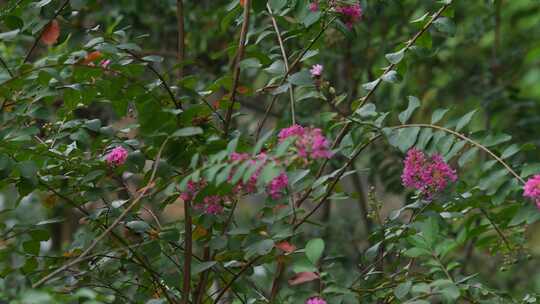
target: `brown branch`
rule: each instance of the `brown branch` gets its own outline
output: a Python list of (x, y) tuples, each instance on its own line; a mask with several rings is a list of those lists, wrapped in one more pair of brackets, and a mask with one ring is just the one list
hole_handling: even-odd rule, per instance
[(245, 45), (247, 34), (249, 27), (250, 12), (251, 0), (245, 0), (243, 14), (243, 21), (241, 29), (239, 43), (238, 48), (233, 67), (233, 82), (231, 94), (230, 99), (230, 104), (225, 116), (224, 131), (225, 137), (227, 137), (229, 130), (233, 111), (236, 100), (236, 95), (237, 87), (239, 83), (240, 71), (240, 67), (239, 65), (244, 55)]
[(184, 262), (183, 273), (182, 304), (188, 304), (189, 302), (191, 270), (192, 250), (192, 227), (191, 208), (191, 204), (189, 200), (184, 201), (184, 212), (185, 216), (184, 223), (185, 230), (184, 235), (185, 240), (184, 243)]
[(273, 280), (272, 285), (270, 297), (270, 303), (275, 303), (275, 299), (279, 291), (280, 287), (280, 281), (282, 276), (285, 269), (285, 262), (278, 257), (278, 259), (276, 273)]
[(177, 0), (177, 19), (178, 37), (177, 56), (177, 60), (180, 65), (178, 68), (178, 73), (177, 75), (179, 80), (183, 78), (184, 70), (183, 63), (184, 65), (185, 51), (185, 39), (184, 16), (184, 11), (183, 0)]

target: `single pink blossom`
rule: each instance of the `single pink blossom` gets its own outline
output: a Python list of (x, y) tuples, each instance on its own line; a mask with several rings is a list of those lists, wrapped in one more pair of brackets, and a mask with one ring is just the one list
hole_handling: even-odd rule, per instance
[(310, 72), (311, 76), (316, 78), (321, 77), (322, 74), (324, 69), (323, 65), (319, 64), (314, 64), (310, 70)]
[(107, 59), (106, 60), (102, 60), (99, 64), (102, 68), (107, 69), (111, 62), (111, 60)]
[(440, 155), (436, 154), (429, 158), (423, 152), (413, 148), (408, 151), (406, 159), (404, 161), (404, 169), (401, 177), (403, 186), (419, 190), (428, 200), (432, 199), (433, 195), (444, 190), (447, 186), (449, 182), (455, 182), (457, 179), (456, 171), (449, 166)]
[(319, 5), (318, 1), (313, 1), (315, 2), (311, 2), (309, 6), (309, 10), (312, 12), (317, 12), (319, 9)]
[(271, 198), (276, 200), (281, 198), (288, 185), (288, 178), (287, 176), (284, 172), (277, 176), (277, 177), (273, 178), (269, 185), (267, 190)]
[(116, 147), (112, 150), (106, 156), (106, 161), (108, 165), (113, 167), (122, 165), (124, 164), (126, 160), (128, 155), (128, 151), (124, 148), (121, 146), (117, 146), (119, 147)]
[(532, 178), (528, 179), (523, 188), (524, 192), (523, 194), (524, 196), (529, 198), (535, 200), (536, 205), (540, 210), (540, 174), (536, 175), (535, 174)]
[(362, 10), (361, 6), (357, 3), (356, 4), (350, 5), (340, 6), (336, 7), (336, 12), (342, 14), (346, 25), (350, 30), (352, 28), (354, 24), (360, 21), (362, 17)]
[(309, 298), (305, 303), (306, 304), (327, 304), (327, 303), (323, 298), (317, 297), (311, 297), (313, 298)]

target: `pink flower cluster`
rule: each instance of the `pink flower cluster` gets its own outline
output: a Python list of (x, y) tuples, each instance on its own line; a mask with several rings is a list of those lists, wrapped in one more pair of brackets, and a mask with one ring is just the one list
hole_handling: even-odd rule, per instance
[(440, 155), (436, 154), (428, 158), (423, 152), (414, 148), (407, 151), (407, 156), (404, 162), (404, 169), (401, 178), (404, 186), (420, 190), (426, 199), (432, 199), (433, 195), (445, 189), (450, 181), (454, 183), (457, 179), (456, 171), (449, 166)]
[(290, 127), (282, 129), (278, 134), (279, 142), (283, 142), (290, 137), (296, 137), (295, 144), (299, 157), (304, 159), (306, 162), (311, 159), (331, 158), (333, 154), (330, 150), (330, 142), (322, 134), (322, 130), (318, 128), (308, 128), (295, 124)]
[(327, 304), (327, 303), (323, 298), (317, 297), (311, 297), (313, 298), (309, 298), (305, 303), (306, 304)]
[(352, 5), (339, 6), (335, 8), (336, 12), (342, 14), (344, 18), (344, 21), (347, 27), (350, 29), (352, 28), (354, 24), (360, 21), (362, 17), (362, 10), (361, 6), (357, 3)]
[(108, 165), (112, 167), (119, 166), (124, 164), (126, 160), (128, 155), (128, 151), (124, 148), (121, 146), (117, 146), (119, 147), (116, 147), (112, 150), (106, 155), (106, 161)]
[[(209, 195), (202, 200), (202, 202), (193, 206), (194, 209), (199, 210), (206, 214), (216, 215), (223, 213), (223, 209), (222, 205), (228, 198), (224, 196), (214, 195)], [(207, 182), (203, 180), (196, 182), (191, 180), (187, 182), (187, 187), (186, 191), (181, 193), (180, 197), (183, 201), (187, 201), (192, 202), (200, 191), (207, 186)]]
[[(250, 165), (255, 166), (259, 163), (259, 166), (245, 184), (242, 180), (235, 185), (234, 190), (235, 193), (240, 193), (251, 194), (257, 191), (257, 182), (264, 165), (268, 159), (267, 153), (263, 152), (259, 153), (255, 158), (252, 158), (250, 154), (246, 153), (238, 153), (234, 152), (231, 156), (231, 161), (249, 161)], [(234, 170), (229, 177), (229, 180), (231, 180), (234, 174)]]
[[(234, 192), (238, 193), (242, 192), (246, 194), (256, 193), (258, 179), (263, 168), (269, 159), (268, 155), (264, 152), (259, 153), (254, 159), (248, 153), (236, 153), (236, 152), (231, 155), (231, 161), (249, 161), (250, 164), (254, 166), (258, 164), (259, 166), (246, 183), (239, 181), (234, 188)], [(281, 198), (285, 189), (288, 187), (288, 178), (284, 171), (281, 174), (271, 180), (267, 187), (267, 192), (271, 198), (276, 200)], [(231, 179), (234, 173), (234, 171), (230, 177)]]
[(540, 174), (538, 174), (528, 180), (524, 186), (523, 191), (524, 189), (524, 196), (532, 199), (535, 200), (536, 205), (540, 210)]
[(271, 198), (277, 200), (283, 197), (283, 194), (286, 189), (288, 185), (288, 177), (284, 172), (279, 175), (271, 180), (270, 184), (268, 186), (267, 192), (268, 192)]

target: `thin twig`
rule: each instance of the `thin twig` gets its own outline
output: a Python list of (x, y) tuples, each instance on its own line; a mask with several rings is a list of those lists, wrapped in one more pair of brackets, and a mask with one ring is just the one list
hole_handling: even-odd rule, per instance
[(244, 4), (243, 17), (243, 21), (241, 29), (240, 36), (237, 53), (235, 57), (235, 61), (233, 67), (233, 79), (232, 90), (230, 94), (230, 104), (228, 108), (226, 113), (224, 127), (224, 132), (225, 136), (227, 138), (229, 130), (233, 111), (236, 100), (236, 95), (237, 87), (239, 83), (240, 71), (240, 61), (243, 59), (247, 34), (249, 28), (250, 10), (251, 2), (250, 0), (246, 0)]
[[(278, 42), (284, 63), (287, 72), (290, 70), (288, 62), (288, 58), (286, 52), (281, 34), (276, 20), (273, 14), (271, 7), (269, 3), (267, 3), (267, 9), (271, 19), (273, 27), (277, 37)], [(293, 89), (293, 85), (289, 83), (290, 101), (291, 113), (292, 125), (296, 124), (295, 111), (295, 102)]]
[(250, 261), (246, 264), (244, 266), (231, 280), (227, 283), (219, 293), (214, 301), (214, 304), (220, 303), (219, 302), (219, 301), (224, 295), (236, 280), (246, 271), (262, 256), (257, 256)]
[(496, 224), (491, 218), (487, 212), (483, 208), (479, 208), (482, 213), (494, 228), (499, 236), (506, 246), (508, 248), (509, 252), (512, 252), (512, 247), (510, 244), (510, 243), (506, 237), (502, 232), (498, 226)]
[(346, 171), (348, 167), (352, 164), (361, 153), (364, 149), (377, 140), (383, 136), (379, 133), (368, 140), (368, 141), (358, 147), (357, 149), (342, 168), (340, 170), (328, 188), (326, 192), (315, 207), (308, 213), (297, 223), (294, 225), (293, 230), (296, 230), (314, 214), (330, 196), (339, 181)]
[(0, 57), (0, 63), (8, 73), (11, 76), (9, 77), (14, 77), (14, 74), (13, 73), (7, 64), (1, 56)]
[(170, 98), (175, 105), (177, 109), (183, 109), (183, 108), (182, 104), (178, 101), (176, 99), (174, 94), (162, 75), (154, 68), (152, 64), (144, 60), (137, 54), (129, 50), (123, 50), (125, 51), (136, 59), (141, 62), (146, 63), (145, 65), (160, 81), (162, 86), (168, 93)]

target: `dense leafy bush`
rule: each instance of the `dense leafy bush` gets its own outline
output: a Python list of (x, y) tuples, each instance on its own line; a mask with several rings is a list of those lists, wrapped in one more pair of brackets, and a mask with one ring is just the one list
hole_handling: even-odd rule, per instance
[(0, 205), (0, 296), (11, 303), (418, 303), (536, 303), (535, 224), (540, 217), (535, 205), (540, 203), (540, 169), (534, 136), (537, 118), (539, 28), (538, 3), (531, 1), (402, 1), (278, 0), (188, 1), (10, 0), (1, 5), (0, 24)]

